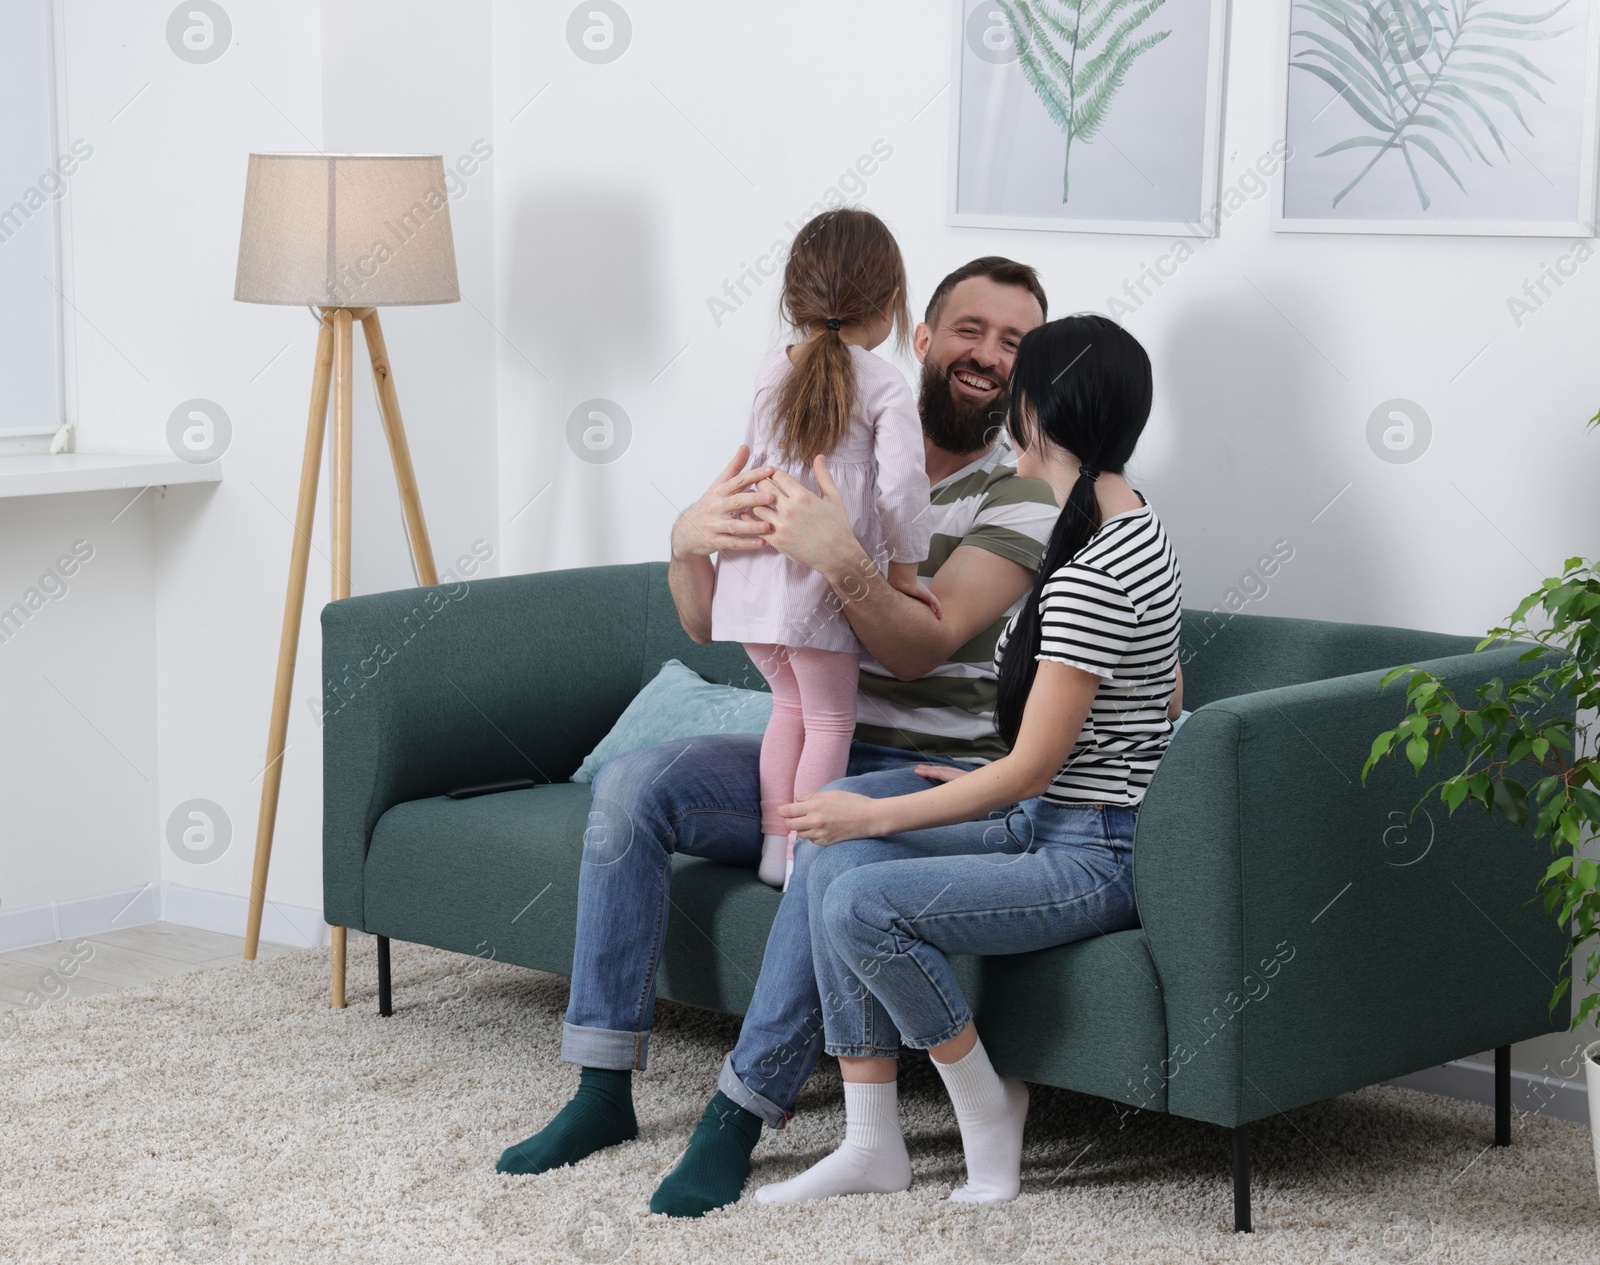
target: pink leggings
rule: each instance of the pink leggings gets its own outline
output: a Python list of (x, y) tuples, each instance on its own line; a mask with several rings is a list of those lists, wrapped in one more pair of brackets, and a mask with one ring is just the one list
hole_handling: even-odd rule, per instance
[(746, 653), (768, 681), (773, 697), (772, 713), (763, 738), (760, 762), (760, 797), (762, 834), (789, 834), (789, 827), (777, 808), (799, 800), (846, 774), (854, 727), (860, 654), (745, 642)]

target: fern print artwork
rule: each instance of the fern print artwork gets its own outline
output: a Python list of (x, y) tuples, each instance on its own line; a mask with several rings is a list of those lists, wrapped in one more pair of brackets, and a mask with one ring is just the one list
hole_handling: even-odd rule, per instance
[(1052, 119), (1067, 136), (1062, 178), (1062, 203), (1070, 201), (1073, 142), (1091, 143), (1106, 121), (1114, 101), (1135, 62), (1168, 37), (1172, 31), (1145, 29), (1166, 0), (998, 0), (999, 10), (1004, 14), (1022, 71)]
[(1361, 129), (1316, 154), (1319, 160), (1350, 152), (1363, 159), (1331, 203), (1334, 209), (1381, 164), (1404, 164), (1423, 211), (1431, 205), (1427, 182), (1445, 176), (1466, 194), (1462, 171), (1478, 163), (1491, 167), (1509, 159), (1517, 135), (1532, 136), (1544, 98), (1539, 85), (1555, 83), (1538, 62), (1541, 42), (1559, 39), (1573, 28), (1563, 15), (1571, 0), (1519, 10), (1519, 0), (1294, 0), (1291, 67), (1328, 85)]

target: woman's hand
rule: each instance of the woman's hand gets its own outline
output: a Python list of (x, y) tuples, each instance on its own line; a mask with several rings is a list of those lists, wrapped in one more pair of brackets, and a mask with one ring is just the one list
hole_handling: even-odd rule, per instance
[(891, 832), (883, 828), (882, 802), (863, 795), (841, 791), (819, 791), (798, 802), (780, 807), (779, 811), (791, 829), (814, 844), (827, 845), (845, 840), (876, 837)]

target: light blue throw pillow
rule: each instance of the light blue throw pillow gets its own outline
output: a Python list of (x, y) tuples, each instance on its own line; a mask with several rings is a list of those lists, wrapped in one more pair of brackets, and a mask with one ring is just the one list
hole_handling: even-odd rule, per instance
[(771, 712), (771, 693), (709, 683), (677, 659), (666, 660), (657, 676), (634, 698), (613, 727), (572, 776), (573, 783), (590, 783), (605, 761), (627, 752), (675, 739), (714, 734), (762, 734)]

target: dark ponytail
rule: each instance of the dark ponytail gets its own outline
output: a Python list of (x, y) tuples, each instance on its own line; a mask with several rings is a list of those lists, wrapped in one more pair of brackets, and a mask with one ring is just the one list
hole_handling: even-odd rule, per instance
[(1106, 317), (1082, 314), (1051, 322), (1029, 332), (1018, 347), (1009, 387), (1007, 427), (1019, 452), (1041, 443), (1065, 449), (1079, 459), (1082, 467), (1053, 529), (1031, 589), (1019, 611), (1002, 654), (998, 672), (996, 728), (1008, 746), (1014, 745), (1036, 673), (1041, 641), (1041, 602), (1047, 581), (1074, 558), (1102, 524), (1095, 482), (1101, 472), (1122, 473), (1148, 418), (1152, 400), (1152, 375), (1148, 356), (1135, 338)]

